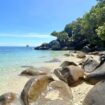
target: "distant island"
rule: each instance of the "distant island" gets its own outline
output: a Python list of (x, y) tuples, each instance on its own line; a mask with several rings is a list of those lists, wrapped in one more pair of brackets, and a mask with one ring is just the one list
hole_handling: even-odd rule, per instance
[(105, 0), (97, 0), (97, 4), (96, 5), (92, 7), (90, 11), (83, 15), (83, 17), (79, 18), (71, 23), (67, 24), (61, 32), (57, 32), (55, 31), (50, 34), (55, 37), (56, 37), (56, 40), (54, 40), (48, 43), (43, 43), (42, 45), (35, 47), (35, 50), (82, 50), (88, 52), (97, 50), (101, 50), (105, 49)]

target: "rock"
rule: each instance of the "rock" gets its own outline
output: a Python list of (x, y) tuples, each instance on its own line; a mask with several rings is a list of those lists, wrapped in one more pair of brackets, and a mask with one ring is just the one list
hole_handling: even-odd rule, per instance
[(83, 47), (82, 50), (82, 51), (86, 53), (91, 52), (91, 48), (90, 50), (89, 45), (88, 47), (87, 45)]
[(20, 75), (30, 76), (34, 76), (45, 75), (49, 74), (50, 70), (49, 68), (45, 67), (33, 68), (35, 67), (27, 67), (27, 69), (21, 72)]
[[(61, 80), (67, 83), (67, 78), (64, 78), (62, 74), (61, 75), (62, 67), (60, 67), (54, 70), (54, 74)], [(69, 76), (69, 73), (68, 74)]]
[(43, 44), (34, 48), (36, 50), (48, 50), (49, 48), (49, 44), (47, 43), (43, 43)]
[(89, 92), (85, 98), (83, 102), (83, 105), (104, 105), (105, 103), (105, 80), (103, 80), (101, 81), (94, 86)]
[(70, 88), (67, 84), (62, 81), (54, 81), (52, 82), (51, 82), (47, 88), (47, 90), (42, 94), (41, 95), (38, 100), (33, 104), (35, 105), (73, 105), (73, 98), (72, 93)]
[(59, 77), (58, 78), (66, 82), (66, 84), (67, 82), (69, 86), (75, 86), (81, 83), (82, 82), (81, 77), (82, 79), (84, 75), (84, 71), (80, 68), (77, 66), (75, 66), (71, 65), (73, 66), (68, 66), (63, 68), (59, 68), (54, 70), (55, 75)]
[(93, 51), (95, 52), (91, 52), (88, 54), (95, 55), (99, 55), (99, 52), (97, 51)]
[(101, 56), (105, 55), (105, 52), (99, 52), (100, 57)]
[(58, 40), (54, 40), (49, 43), (44, 43), (41, 45), (34, 48), (36, 50), (61, 50), (61, 46), (59, 41)]
[(77, 64), (73, 62), (69, 61), (65, 61), (59, 66), (64, 67), (72, 65), (77, 66)]
[(43, 75), (45, 76), (40, 76), (36, 78), (33, 78), (28, 81), (24, 87), (24, 88), (21, 94), (21, 98), (23, 102), (24, 105), (30, 105), (30, 103), (32, 103), (36, 101), (39, 97), (43, 91), (45, 91), (48, 85), (52, 80), (53, 82), (53, 78), (49, 76)]
[(93, 57), (91, 57), (87, 58), (84, 62), (83, 60), (82, 67), (86, 73), (89, 73), (94, 71), (95, 69), (99, 64)]
[(81, 52), (78, 52), (77, 54), (77, 58), (85, 58), (86, 57), (85, 53)]
[(43, 75), (47, 75), (47, 73), (43, 71), (37, 71), (29, 70), (25, 70), (21, 72), (20, 75), (31, 76), (36, 76)]
[(105, 63), (102, 64), (102, 65), (95, 69), (96, 70), (90, 73), (86, 74), (85, 80), (89, 83), (91, 84), (95, 84), (100, 81), (104, 79), (105, 79)]
[(101, 55), (99, 61), (100, 59), (101, 65), (104, 61), (105, 63), (105, 54)]
[(87, 59), (85, 58), (81, 60), (77, 63), (82, 66), (85, 62)]
[(16, 94), (11, 92), (10, 93), (6, 93), (0, 96), (0, 105), (10, 105), (16, 98)]
[(88, 80), (86, 81), (92, 84), (95, 84), (103, 79), (105, 79), (105, 56), (101, 56), (100, 59), (100, 63), (95, 67), (94, 71), (91, 72), (87, 74), (88, 73), (85, 73), (86, 77), (85, 76), (85, 80)]
[(62, 62), (57, 58), (53, 58), (53, 59), (45, 62), (49, 63), (58, 62)]
[(96, 51), (98, 50), (98, 46), (97, 46), (93, 44), (87, 44), (87, 45), (83, 47), (82, 51), (87, 53), (91, 52)]
[(52, 50), (60, 50), (61, 48), (60, 42), (56, 40), (54, 40), (49, 43), (49, 48)]

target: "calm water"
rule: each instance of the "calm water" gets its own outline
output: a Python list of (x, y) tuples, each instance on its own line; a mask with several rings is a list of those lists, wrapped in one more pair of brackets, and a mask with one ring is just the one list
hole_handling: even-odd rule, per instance
[(44, 51), (34, 50), (33, 48), (19, 47), (0, 47), (0, 74), (5, 75), (3, 74), (14, 73), (22, 70), (22, 66), (40, 66), (40, 64), (53, 58), (55, 58), (59, 56), (65, 52), (60, 53), (62, 52), (60, 51), (61, 52), (57, 51)]

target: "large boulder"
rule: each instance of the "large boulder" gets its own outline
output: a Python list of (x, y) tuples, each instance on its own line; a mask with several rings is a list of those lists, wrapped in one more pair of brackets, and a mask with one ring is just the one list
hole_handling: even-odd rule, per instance
[(62, 80), (67, 83), (68, 83), (69, 86), (75, 86), (81, 83), (82, 82), (81, 78), (82, 79), (84, 75), (84, 72), (80, 67), (71, 65), (72, 66), (62, 67), (64, 68), (59, 68), (54, 70), (55, 75), (61, 80)]
[(40, 77), (30, 79), (26, 84), (21, 94), (21, 98), (23, 105), (73, 105), (72, 99), (73, 99), (72, 93), (70, 88), (65, 82), (61, 81), (54, 81), (52, 77), (48, 76), (38, 76)]
[(101, 81), (94, 86), (89, 92), (85, 98), (83, 102), (83, 105), (105, 105), (105, 80), (103, 80)]
[(42, 92), (46, 90), (48, 85), (52, 80), (53, 82), (53, 78), (49, 76), (45, 75), (44, 76), (40, 76), (36, 78), (35, 77), (29, 80), (24, 87), (24, 88), (21, 94), (21, 98), (24, 105), (29, 105), (34, 102), (38, 99)]
[(105, 79), (105, 63), (104, 63), (99, 67), (95, 69), (96, 70), (90, 73), (86, 73), (85, 76), (86, 74), (85, 80), (90, 83), (93, 84), (95, 84), (100, 81), (104, 79)]
[(73, 105), (73, 98), (72, 93), (70, 88), (67, 84), (62, 81), (54, 81), (50, 83), (45, 92), (43, 92), (39, 98), (34, 104), (35, 105)]
[(82, 67), (86, 73), (89, 73), (94, 71), (99, 64), (99, 62), (97, 62), (94, 58), (90, 56), (91, 57), (89, 57), (82, 62)]
[(105, 57), (103, 56), (101, 57), (100, 58), (100, 63), (95, 67), (94, 71), (93, 71), (89, 73), (85, 73), (85, 79), (90, 83), (95, 84), (100, 81), (100, 80), (105, 79)]

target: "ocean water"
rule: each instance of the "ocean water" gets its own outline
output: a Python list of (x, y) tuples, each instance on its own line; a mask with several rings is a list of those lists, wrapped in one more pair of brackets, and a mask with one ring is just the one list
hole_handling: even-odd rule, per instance
[(64, 54), (63, 50), (62, 52), (60, 51), (52, 51), (38, 50), (34, 50), (34, 48), (30, 47), (0, 47), (0, 79), (1, 77), (5, 77), (4, 75), (12, 74), (12, 75), (17, 73), (21, 71), (22, 71), (22, 67), (25, 66), (41, 66), (41, 62), (42, 63), (49, 60), (53, 58), (55, 58), (61, 55), (62, 54)]

